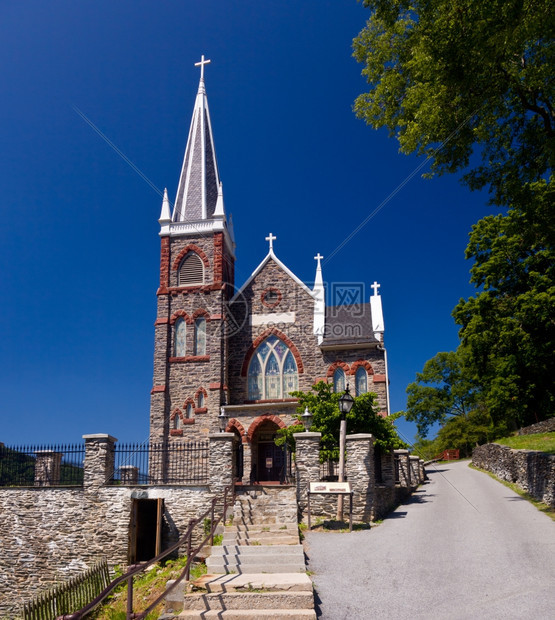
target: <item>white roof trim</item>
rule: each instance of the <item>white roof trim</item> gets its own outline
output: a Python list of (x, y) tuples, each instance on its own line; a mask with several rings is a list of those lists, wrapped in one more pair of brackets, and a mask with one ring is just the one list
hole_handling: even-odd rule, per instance
[(272, 248), (267, 255), (253, 272), (250, 276), (231, 300), (232, 303), (244, 290), (260, 272), (270, 259), (273, 259), (280, 268), (288, 275), (307, 293), (314, 299), (316, 298), (316, 294), (310, 289), (274, 254), (274, 253)]

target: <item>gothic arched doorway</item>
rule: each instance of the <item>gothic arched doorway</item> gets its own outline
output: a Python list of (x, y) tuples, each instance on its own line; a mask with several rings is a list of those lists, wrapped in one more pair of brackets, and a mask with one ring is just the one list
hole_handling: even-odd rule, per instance
[(252, 434), (249, 432), (251, 439), (251, 456), (252, 460), (251, 479), (252, 482), (284, 482), (286, 478), (287, 468), (287, 457), (285, 449), (276, 445), (275, 440), (278, 428), (286, 426), (280, 419), (280, 425), (270, 418), (258, 418), (251, 426)]

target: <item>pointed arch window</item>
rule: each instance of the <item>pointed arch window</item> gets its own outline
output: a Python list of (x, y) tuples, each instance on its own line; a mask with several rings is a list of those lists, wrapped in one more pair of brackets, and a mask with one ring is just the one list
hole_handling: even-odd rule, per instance
[(198, 408), (204, 408), (205, 404), (205, 399), (203, 391), (199, 392), (197, 401), (198, 405)]
[(184, 257), (179, 267), (178, 276), (178, 286), (186, 286), (199, 285), (204, 283), (204, 265), (200, 256), (196, 252), (191, 251)]
[(255, 351), (249, 365), (247, 379), (249, 400), (264, 400), (288, 398), (291, 392), (298, 389), (298, 371), (296, 362), (292, 353), (282, 340), (274, 336), (270, 336)]
[(174, 357), (184, 357), (186, 354), (186, 324), (185, 319), (181, 317), (177, 319), (175, 325), (174, 348)]
[(186, 409), (186, 418), (188, 419), (192, 419), (194, 411), (193, 410), (193, 405), (192, 403), (188, 403)]
[(355, 376), (355, 392), (357, 397), (362, 394), (367, 393), (368, 389), (368, 377), (366, 369), (361, 366), (357, 370)]
[(202, 355), (206, 355), (206, 318), (200, 317), (195, 320), (194, 345), (194, 350), (193, 354), (196, 356)]
[(181, 416), (179, 411), (177, 411), (174, 416), (173, 421), (173, 429), (178, 430), (182, 428), (182, 421)]
[(345, 392), (346, 379), (344, 370), (340, 368), (337, 368), (334, 373), (333, 378), (334, 392), (336, 393)]

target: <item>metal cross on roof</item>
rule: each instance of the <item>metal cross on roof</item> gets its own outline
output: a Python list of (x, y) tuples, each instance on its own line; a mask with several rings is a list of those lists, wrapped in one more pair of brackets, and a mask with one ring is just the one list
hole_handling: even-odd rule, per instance
[(318, 261), (317, 268), (319, 269), (321, 268), (321, 264), (320, 261), (325, 257), (318, 253), (317, 256), (314, 257), (314, 259)]
[(204, 78), (204, 65), (211, 63), (211, 60), (205, 60), (205, 59), (204, 55), (201, 55), (201, 61), (196, 63), (195, 62), (195, 66), (200, 66), (201, 68), (201, 75), (200, 77), (202, 81)]
[(376, 282), (378, 281), (374, 281), (374, 282), (371, 286), (371, 287), (374, 291), (374, 296), (378, 295), (378, 289), (379, 289), (381, 285)]
[(275, 236), (270, 232), (268, 237), (265, 238), (265, 240), (269, 241), (269, 248), (271, 252), (273, 249), (273, 241), (277, 239), (277, 237)]

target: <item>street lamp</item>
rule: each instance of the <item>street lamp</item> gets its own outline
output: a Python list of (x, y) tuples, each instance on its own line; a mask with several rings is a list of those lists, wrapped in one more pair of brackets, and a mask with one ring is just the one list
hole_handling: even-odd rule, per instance
[(305, 407), (305, 411), (304, 412), (300, 417), (303, 424), (305, 428), (305, 432), (309, 432), (310, 426), (311, 428), (313, 418), (313, 414), (309, 413), (308, 407)]
[[(339, 400), (339, 407), (341, 415), (339, 445), (339, 463), (338, 482), (344, 482), (345, 458), (346, 430), (346, 416), (351, 410), (355, 401), (350, 394), (348, 382), (344, 393)], [(337, 521), (343, 521), (343, 495), (338, 495)]]
[(225, 431), (227, 424), (228, 419), (228, 415), (225, 410), (225, 407), (222, 406), (220, 409), (220, 413), (218, 417), (220, 431), (221, 433), (225, 432)]

